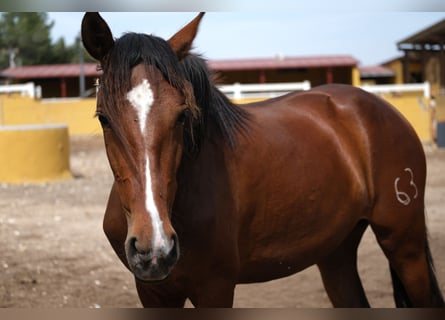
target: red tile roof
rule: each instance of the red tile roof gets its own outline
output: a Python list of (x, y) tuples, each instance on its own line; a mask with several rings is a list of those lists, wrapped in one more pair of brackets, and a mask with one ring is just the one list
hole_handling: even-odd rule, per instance
[(392, 70), (388, 68), (378, 65), (374, 65), (376, 66), (363, 66), (359, 67), (360, 76), (364, 78), (369, 77), (388, 77), (395, 76), (395, 72)]
[[(278, 56), (274, 58), (241, 59), (225, 60), (212, 60), (208, 61), (209, 67), (214, 70), (221, 71), (225, 71), (265, 69), (285, 69), (306, 68), (329, 67), (350, 67), (358, 65), (358, 61), (352, 57), (347, 55), (331, 55), (329, 56), (286, 57)], [(78, 77), (80, 73), (80, 69), (79, 64), (52, 64), (48, 65), (39, 65), (25, 66), (5, 69), (0, 74), (2, 77), (18, 79), (17, 80), (47, 78), (61, 78)], [(84, 70), (85, 76), (90, 77), (100, 76), (101, 72), (96, 70), (97, 63), (84, 63)]]
[[(27, 79), (50, 78), (63, 78), (78, 77), (80, 74), (80, 64), (52, 64), (50, 65), (39, 65), (25, 66), (5, 69), (0, 74), (2, 77), (18, 79)], [(84, 72), (85, 76), (90, 77), (98, 76), (102, 73), (96, 70), (97, 64), (95, 63), (84, 63)]]
[(210, 60), (208, 63), (211, 69), (222, 71), (250, 70), (261, 69), (285, 69), (306, 68), (329, 67), (350, 67), (358, 65), (358, 61), (351, 56), (345, 55), (331, 55), (327, 56), (318, 56), (296, 57), (286, 57), (278, 56), (274, 58), (241, 59), (231, 60)]

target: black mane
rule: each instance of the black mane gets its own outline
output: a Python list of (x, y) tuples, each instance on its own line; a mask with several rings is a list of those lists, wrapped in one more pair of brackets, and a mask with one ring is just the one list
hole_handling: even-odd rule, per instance
[[(187, 79), (192, 85), (194, 95), (201, 114), (201, 121), (194, 127), (195, 134), (198, 139), (209, 134), (211, 128), (216, 128), (218, 133), (231, 147), (235, 147), (237, 142), (236, 133), (243, 133), (247, 130), (248, 124), (249, 114), (239, 107), (231, 102), (221, 91), (217, 89), (213, 81), (214, 77), (208, 67), (206, 62), (200, 55), (194, 54), (189, 54), (180, 64), (181, 67)], [(199, 147), (200, 142), (199, 140), (196, 142)]]
[[(118, 107), (130, 89), (131, 68), (142, 63), (149, 69), (154, 67), (159, 70), (165, 79), (174, 87), (182, 91), (186, 99), (195, 99), (196, 105), (199, 109), (199, 117), (190, 123), (190, 127), (185, 129), (185, 145), (188, 150), (199, 150), (203, 140), (214, 132), (213, 128), (217, 128), (216, 133), (232, 147), (236, 147), (236, 132), (247, 130), (248, 114), (238, 106), (234, 104), (221, 92), (214, 85), (212, 75), (204, 59), (195, 54), (191, 54), (179, 63), (177, 57), (166, 41), (158, 37), (134, 33), (128, 33), (116, 40), (113, 48), (102, 62), (103, 79), (100, 89), (103, 98), (103, 107), (109, 116), (118, 119), (121, 111)], [(124, 135), (118, 132), (118, 136), (124, 140)], [(192, 96), (190, 91), (190, 83), (193, 90)], [(115, 130), (120, 130), (116, 125)]]

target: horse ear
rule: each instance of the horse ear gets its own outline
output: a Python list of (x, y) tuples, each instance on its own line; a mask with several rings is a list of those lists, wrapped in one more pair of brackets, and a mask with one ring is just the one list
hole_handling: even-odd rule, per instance
[(82, 41), (85, 48), (91, 56), (97, 60), (101, 61), (104, 57), (111, 49), (114, 45), (114, 40), (111, 32), (107, 24), (100, 15), (96, 12), (87, 12), (84, 16), (82, 22), (81, 29)]
[(180, 61), (187, 56), (191, 48), (194, 39), (197, 33), (200, 22), (205, 13), (202, 12), (189, 23), (179, 31), (171, 37), (168, 41), (169, 45), (170, 45)]

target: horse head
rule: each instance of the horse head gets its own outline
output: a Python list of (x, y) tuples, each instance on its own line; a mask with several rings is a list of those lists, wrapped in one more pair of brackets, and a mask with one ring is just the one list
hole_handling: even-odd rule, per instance
[(115, 41), (107, 24), (98, 13), (86, 13), (82, 22), (82, 37), (85, 48), (91, 56), (99, 61), (103, 71), (97, 96), (97, 116), (102, 126), (107, 156), (115, 179), (115, 183), (126, 219), (128, 228), (125, 244), (126, 257), (131, 270), (137, 278), (146, 281), (162, 280), (167, 277), (179, 258), (179, 249), (178, 238), (171, 222), (171, 213), (177, 187), (176, 175), (183, 153), (185, 132), (192, 121), (198, 117), (199, 110), (196, 105), (191, 85), (181, 74), (179, 62), (187, 56), (203, 15), (202, 13), (167, 41), (154, 36), (142, 34), (128, 33)]

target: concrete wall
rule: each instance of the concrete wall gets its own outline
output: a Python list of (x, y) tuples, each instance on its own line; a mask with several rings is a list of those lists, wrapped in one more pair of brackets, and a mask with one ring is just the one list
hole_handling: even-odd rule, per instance
[[(90, 135), (103, 134), (98, 121), (94, 116), (96, 105), (95, 99), (59, 100), (54, 100), (54, 102), (42, 101), (19, 97), (10, 97), (0, 96), (0, 125), (45, 124), (63, 123), (68, 126), (70, 135)], [(412, 124), (422, 141), (428, 143), (433, 140), (431, 111), (429, 99), (425, 99), (420, 93), (404, 93), (396, 96), (388, 94), (380, 96), (396, 107)], [(240, 103), (245, 103), (253, 101), (252, 100), (234, 101)], [(262, 99), (254, 99), (257, 101)]]
[(96, 105), (95, 99), (43, 101), (20, 97), (20, 95), (7, 96), (0, 96), (0, 182), (5, 183), (42, 182), (71, 178), (69, 159), (70, 154), (69, 147), (69, 135), (94, 135), (102, 133), (99, 123), (94, 117)]
[(66, 124), (69, 129), (69, 133), (73, 135), (93, 135), (102, 133), (98, 120), (94, 117), (96, 106), (96, 101), (94, 98), (84, 99), (76, 99), (64, 100), (60, 99), (54, 100), (45, 100), (41, 101), (17, 96), (0, 96), (0, 125), (47, 124)]
[(69, 159), (69, 145), (68, 128), (64, 125), (28, 125), (26, 126), (0, 126), (0, 182), (14, 183), (31, 182), (45, 182), (71, 178)]
[(432, 112), (431, 114), (430, 100), (423, 97), (410, 94), (403, 94), (405, 95), (397, 96), (383, 95), (382, 97), (400, 111), (411, 124), (414, 128), (420, 139), (424, 143), (432, 143), (433, 139)]

